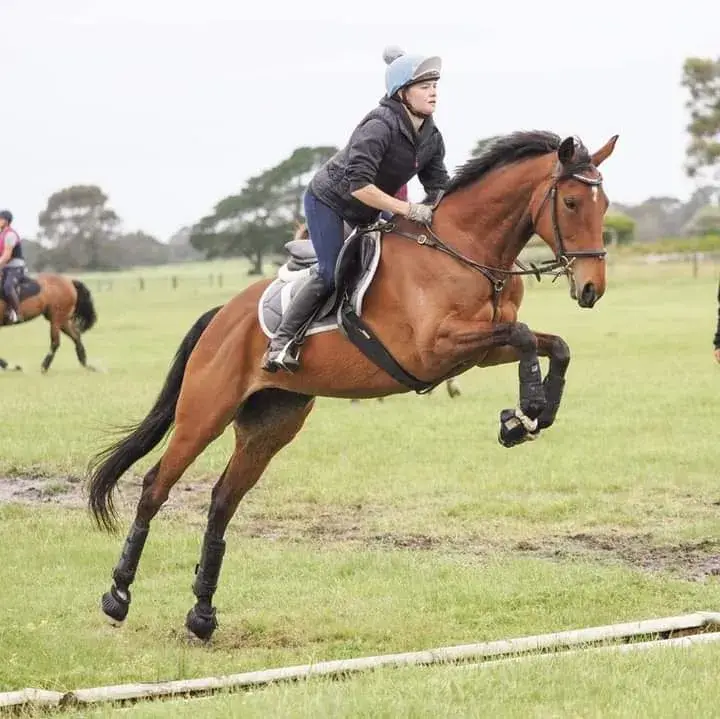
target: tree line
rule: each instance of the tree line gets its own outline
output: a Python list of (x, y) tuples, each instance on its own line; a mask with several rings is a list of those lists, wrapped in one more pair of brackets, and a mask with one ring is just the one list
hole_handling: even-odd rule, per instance
[[(265, 260), (281, 253), (296, 223), (303, 220), (302, 197), (309, 180), (321, 165), (338, 150), (332, 146), (298, 147), (289, 157), (249, 179), (236, 193), (220, 199), (211, 212), (189, 227), (182, 227), (166, 244), (143, 232), (123, 233), (121, 219), (112, 208), (104, 191), (96, 185), (72, 185), (52, 194), (38, 219), (40, 234), (36, 241), (25, 241), (26, 253), (31, 267), (36, 270), (103, 270), (222, 257), (246, 257), (250, 262), (250, 274), (262, 274)], [(661, 238), (720, 234), (720, 59), (692, 57), (685, 59), (681, 83), (687, 94), (686, 107), (688, 115), (685, 173), (696, 181), (696, 189), (687, 202), (671, 197), (651, 197), (637, 205), (613, 203), (606, 217), (605, 232), (608, 243), (646, 242)], [(477, 156), (495, 138), (490, 137), (479, 140), (470, 155)]]

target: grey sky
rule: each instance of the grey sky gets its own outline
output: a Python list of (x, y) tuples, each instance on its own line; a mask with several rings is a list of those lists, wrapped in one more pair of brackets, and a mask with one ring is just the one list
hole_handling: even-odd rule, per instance
[(2, 126), (3, 159), (0, 204), (15, 211), (17, 228), (28, 237), (37, 231), (37, 216), (50, 193), (72, 183), (97, 183), (108, 193), (127, 230), (143, 229), (164, 238), (210, 211), (217, 200), (238, 190), (249, 176), (281, 160), (300, 144), (343, 144), (356, 123), (382, 96), (384, 66), (381, 55), (385, 44), (397, 43), (408, 51), (442, 55), (444, 64), (436, 121), (445, 137), (449, 170), (465, 160), (478, 138), (519, 129), (548, 129), (563, 135), (578, 134), (592, 150), (619, 132), (617, 150), (604, 168), (608, 194), (618, 201), (637, 202), (654, 193), (686, 197), (693, 187), (683, 176), (686, 115), (680, 80), (684, 57), (720, 55), (720, 3), (706, 0), (648, 4), (649, 14), (632, 0), (479, 2), (471, 0), (422, 0), (406, 4), (384, 0), (309, 0), (305, 2), (209, 0), (0, 0), (1, 51), (0, 74), (5, 105)]

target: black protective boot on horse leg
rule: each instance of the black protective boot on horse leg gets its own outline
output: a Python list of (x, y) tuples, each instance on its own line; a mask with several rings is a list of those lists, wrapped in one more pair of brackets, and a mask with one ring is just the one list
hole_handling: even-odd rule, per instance
[(516, 348), (520, 354), (519, 367), (519, 390), (520, 400), (518, 408), (502, 410), (500, 414), (500, 428), (497, 440), (504, 446), (509, 448), (538, 437), (540, 428), (538, 420), (547, 405), (540, 367), (535, 336), (525, 324), (516, 323), (508, 336), (508, 343)]
[(131, 599), (129, 588), (133, 582), (149, 530), (149, 523), (143, 523), (136, 520), (131, 527), (122, 551), (120, 559), (113, 572), (113, 584), (110, 590), (102, 596), (101, 605), (102, 611), (115, 626), (123, 623), (127, 616)]
[(549, 352), (550, 356), (548, 373), (543, 381), (543, 388), (546, 400), (545, 408), (538, 417), (538, 431), (548, 428), (554, 423), (561, 401), (565, 384), (565, 377), (570, 361), (570, 350), (566, 342), (559, 337), (546, 336), (541, 339), (549, 338), (550, 342)]
[(212, 599), (217, 589), (221, 567), (225, 552), (226, 543), (222, 537), (213, 536), (209, 530), (205, 533), (200, 563), (196, 567), (196, 577), (193, 587), (193, 592), (197, 600), (195, 606), (190, 609), (186, 617), (186, 628), (196, 637), (204, 641), (209, 639), (217, 627), (216, 609), (212, 605)]
[[(134, 582), (136, 573), (149, 531), (150, 520), (137, 516), (130, 528), (118, 562), (112, 573), (113, 583), (111, 589), (102, 596), (101, 603), (102, 611), (113, 624), (120, 625), (127, 617), (131, 600), (130, 585)], [(160, 463), (156, 463), (146, 474), (143, 483), (143, 493), (150, 488), (157, 475)], [(143, 505), (141, 496), (139, 506)]]
[(300, 349), (296, 346), (302, 343), (302, 336), (309, 326), (317, 312), (330, 293), (324, 281), (314, 267), (303, 283), (298, 289), (284, 315), (280, 325), (270, 341), (268, 349), (263, 359), (262, 368), (270, 373), (281, 369), (294, 373), (300, 366), (298, 354)]

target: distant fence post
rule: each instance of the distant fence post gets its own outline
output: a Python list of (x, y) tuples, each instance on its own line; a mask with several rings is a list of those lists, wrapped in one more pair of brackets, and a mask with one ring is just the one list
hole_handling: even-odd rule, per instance
[(140, 291), (143, 291), (145, 288), (145, 284), (144, 279), (145, 278), (141, 277), (139, 279), (139, 287)]
[(694, 251), (692, 261), (692, 270), (693, 278), (698, 278), (699, 262), (699, 253)]
[(222, 288), (223, 286), (223, 276), (221, 272), (218, 276), (218, 287)]
[(177, 289), (178, 285), (178, 279), (176, 275), (173, 275), (172, 278), (172, 287), (173, 289)]

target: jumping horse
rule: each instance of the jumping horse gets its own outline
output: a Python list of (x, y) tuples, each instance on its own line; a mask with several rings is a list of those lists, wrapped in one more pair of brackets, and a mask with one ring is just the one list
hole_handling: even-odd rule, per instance
[[(78, 280), (73, 280), (61, 275), (49, 273), (41, 273), (33, 277), (26, 275), (17, 288), (23, 324), (42, 315), (50, 322), (50, 350), (43, 360), (41, 366), (43, 373), (49, 370), (60, 344), (60, 333), (67, 335), (74, 344), (77, 358), (81, 365), (90, 370), (94, 369), (87, 361), (87, 355), (81, 336), (95, 325), (98, 318), (90, 291), (85, 284)], [(9, 326), (5, 320), (7, 307), (5, 302), (0, 297), (0, 326)], [(5, 359), (0, 359), (0, 370), (10, 369), (21, 370), (21, 366), (9, 364)]]
[[(213, 603), (225, 550), (224, 533), (242, 498), (256, 483), (275, 454), (294, 439), (314, 405), (314, 397), (373, 398), (415, 390), (420, 393), (472, 367), (519, 363), (519, 401), (516, 408), (501, 411), (499, 441), (509, 447), (534, 438), (553, 424), (561, 402), (570, 356), (568, 345), (558, 336), (534, 332), (516, 319), (523, 297), (522, 274), (568, 276), (571, 297), (583, 308), (592, 308), (606, 291), (603, 220), (608, 204), (598, 167), (614, 151), (616, 135), (592, 155), (578, 138), (535, 131), (514, 133), (499, 139), (460, 168), (436, 204), (431, 228), (396, 217), (382, 228), (382, 256), (359, 319), (342, 300), (338, 314), (346, 319), (343, 332), (327, 332), (305, 337), (299, 372), (266, 374), (260, 367), (267, 340), (258, 322), (258, 301), (268, 280), (253, 284), (222, 307), (209, 310), (194, 323), (179, 347), (164, 384), (149, 414), (125, 436), (90, 460), (89, 506), (98, 524), (111, 532), (117, 525), (112, 493), (123, 473), (160, 443), (174, 423), (174, 431), (161, 458), (145, 475), (136, 515), (113, 573), (113, 584), (100, 603), (105, 616), (117, 624), (126, 619), (131, 599), (130, 593), (151, 522), (186, 469), (232, 423), (236, 446), (212, 493), (201, 555), (192, 589), (197, 600), (184, 621), (190, 635), (208, 641), (218, 624)], [(534, 232), (542, 238), (556, 256), (545, 264), (522, 269), (515, 264), (519, 253)], [(548, 372), (543, 380), (538, 357), (549, 357)]]

